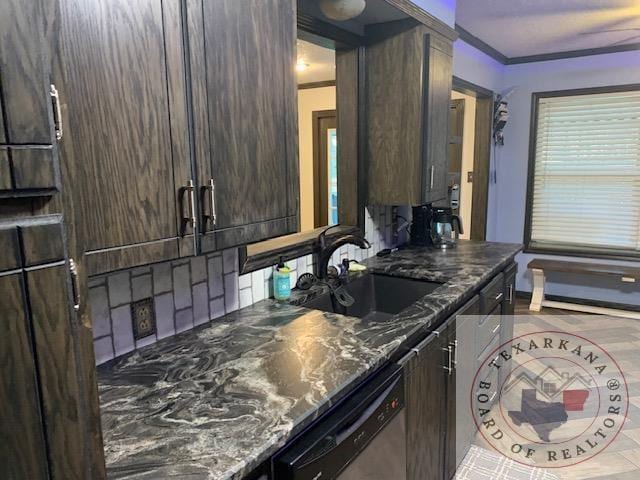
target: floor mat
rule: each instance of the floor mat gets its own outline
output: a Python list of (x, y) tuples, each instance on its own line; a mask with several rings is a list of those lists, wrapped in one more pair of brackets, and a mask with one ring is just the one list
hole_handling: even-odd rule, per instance
[(456, 473), (455, 480), (557, 480), (560, 478), (544, 469), (525, 466), (517, 463), (503, 456), (476, 446), (472, 445), (469, 451), (462, 462)]

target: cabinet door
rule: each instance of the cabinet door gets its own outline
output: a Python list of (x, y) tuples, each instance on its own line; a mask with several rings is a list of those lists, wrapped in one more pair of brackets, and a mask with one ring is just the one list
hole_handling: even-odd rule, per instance
[(192, 225), (185, 220), (192, 217), (189, 191), (184, 188), (191, 179), (180, 0), (60, 0), (56, 45), (56, 70), (62, 105), (65, 136), (60, 145), (66, 185), (71, 192), (71, 204), (76, 206), (75, 219), (77, 241), (87, 252), (86, 264), (89, 275), (188, 255), (194, 253)]
[(425, 163), (423, 178), (425, 182), (425, 192), (424, 203), (441, 202), (447, 199), (448, 193), (448, 162), (449, 122), (452, 82), (452, 57), (448, 50), (448, 45), (432, 35), (427, 35), (428, 57), (426, 61), (425, 70), (428, 74), (425, 114), (425, 123), (423, 128), (424, 138), (424, 144), (423, 148)]
[(201, 242), (202, 252), (247, 243), (297, 231), (297, 137), (295, 63), (296, 8), (293, 0), (219, 0), (206, 2), (188, 1), (189, 40), (193, 89), (194, 138), (200, 185), (200, 197), (203, 201), (203, 220), (207, 221), (208, 234), (203, 235)]
[[(505, 284), (504, 297), (502, 305), (502, 314), (500, 336), (500, 343), (501, 345), (514, 339), (514, 319), (516, 300), (516, 284), (517, 264), (514, 264), (506, 269), (504, 273)], [(500, 385), (504, 381), (511, 370), (511, 360), (506, 362), (504, 367), (500, 369)]]
[(45, 67), (44, 42), (44, 27), (43, 6), (41, 0), (3, 0), (0, 4), (0, 30), (2, 37), (0, 44), (0, 70), (2, 74), (2, 110), (1, 121), (3, 128), (0, 132), (0, 143), (11, 144), (50, 144), (52, 140), (51, 135), (50, 89), (48, 84), (49, 70)]
[(406, 385), (407, 439), (407, 480), (431, 480), (442, 479), (445, 443), (443, 434), (445, 426), (446, 377), (447, 373), (444, 368), (449, 366), (445, 338), (432, 334), (416, 348), (417, 355), (411, 359), (407, 365)]
[[(455, 378), (455, 404), (454, 408), (455, 414), (455, 445), (446, 451), (451, 456), (455, 455), (455, 469), (459, 465), (469, 449), (476, 431), (475, 424), (469, 406), (473, 382), (476, 371), (476, 362), (475, 347), (477, 324), (477, 318), (473, 317), (479, 314), (479, 298), (476, 296), (456, 313), (456, 324), (454, 344), (455, 350), (454, 356), (456, 373)], [(454, 461), (451, 457), (449, 464)]]
[(0, 4), (0, 71), (2, 75), (0, 83), (0, 176), (0, 197), (51, 195), (58, 190), (59, 184), (57, 157), (55, 146), (56, 139), (51, 97), (50, 72), (44, 38), (44, 9), (41, 1), (3, 0)]
[(74, 309), (70, 265), (66, 252), (61, 216), (55, 215), (0, 222), (0, 243), (7, 257), (0, 266), (0, 307), (3, 314), (2, 328), (3, 356), (0, 390), (3, 408), (0, 436), (7, 441), (0, 442), (0, 457), (4, 460), (10, 455), (10, 461), (0, 461), (1, 478), (47, 478), (77, 480), (86, 479), (86, 427), (88, 423), (77, 365), (76, 315)]
[(45, 480), (47, 476), (44, 431), (40, 413), (35, 362), (32, 353), (30, 329), (24, 295), (24, 286), (22, 272), (5, 274), (0, 273), (0, 308), (3, 317), (0, 323), (0, 403), (3, 407), (0, 411), (0, 477), (6, 479), (22, 479)]

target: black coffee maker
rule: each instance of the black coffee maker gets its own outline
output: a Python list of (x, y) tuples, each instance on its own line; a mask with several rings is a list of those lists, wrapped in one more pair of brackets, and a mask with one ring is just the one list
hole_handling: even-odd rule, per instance
[(448, 207), (435, 207), (430, 204), (413, 207), (412, 211), (413, 219), (410, 231), (411, 244), (419, 246), (432, 246), (444, 249), (456, 247), (458, 236), (463, 233), (462, 223), (460, 217), (452, 213), (452, 209)]

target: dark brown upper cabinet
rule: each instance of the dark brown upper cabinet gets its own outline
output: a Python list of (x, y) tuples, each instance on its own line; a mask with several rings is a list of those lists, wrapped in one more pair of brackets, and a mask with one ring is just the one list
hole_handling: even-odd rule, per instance
[(191, 171), (182, 22), (182, 1), (175, 0), (60, 0), (55, 39), (56, 53), (54, 73), (59, 89), (65, 135), (59, 145), (66, 192), (70, 192), (77, 242), (86, 252), (86, 271), (93, 274), (194, 254), (194, 228), (196, 220), (195, 190)]
[(57, 89), (51, 82), (47, 51), (44, 39), (44, 10), (42, 1), (4, 0), (0, 3), (0, 73), (0, 197), (13, 197), (51, 195), (59, 189), (60, 177), (55, 143), (62, 134), (57, 107)]
[(201, 227), (200, 248), (202, 252), (244, 244), (296, 232), (298, 225), (298, 169), (296, 83), (295, 75), (296, 7), (294, 0), (221, 0), (213, 1), (187, 0), (187, 20), (192, 102), (194, 152), (198, 175), (198, 196), (201, 208), (199, 218)]
[(368, 119), (368, 204), (405, 205), (415, 205), (442, 201), (447, 198), (448, 142), (450, 99), (452, 83), (452, 41), (427, 27), (412, 20), (402, 20), (367, 27), (367, 35), (370, 40), (366, 55), (366, 64)]

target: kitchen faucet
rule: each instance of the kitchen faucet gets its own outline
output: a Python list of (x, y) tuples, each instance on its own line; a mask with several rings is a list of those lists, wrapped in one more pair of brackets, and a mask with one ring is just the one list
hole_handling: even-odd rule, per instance
[(351, 234), (346, 234), (338, 237), (330, 243), (327, 243), (326, 234), (328, 230), (338, 226), (336, 225), (328, 228), (319, 234), (318, 239), (318, 262), (317, 279), (326, 280), (329, 263), (332, 255), (337, 249), (346, 244), (352, 244), (358, 246), (363, 249), (367, 249), (371, 247), (370, 243), (361, 235)]

